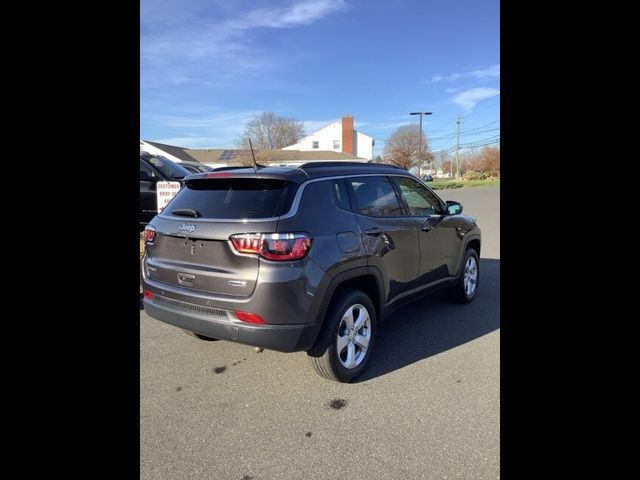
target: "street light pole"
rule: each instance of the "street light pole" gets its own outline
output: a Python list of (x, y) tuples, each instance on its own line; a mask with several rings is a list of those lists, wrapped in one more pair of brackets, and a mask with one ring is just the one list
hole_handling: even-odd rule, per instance
[(421, 177), (422, 175), (422, 162), (423, 158), (422, 137), (423, 136), (422, 129), (422, 121), (423, 115), (430, 115), (433, 113), (431, 112), (411, 112), (410, 115), (418, 115), (420, 116), (420, 120), (419, 147), (419, 160), (418, 164), (419, 168), (419, 172), (418, 176)]

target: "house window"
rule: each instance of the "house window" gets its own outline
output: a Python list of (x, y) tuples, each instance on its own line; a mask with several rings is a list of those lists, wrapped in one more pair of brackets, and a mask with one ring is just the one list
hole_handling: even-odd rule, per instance
[(319, 149), (319, 141), (313, 141), (312, 144), (312, 148), (315, 149)]
[(339, 150), (340, 148), (340, 141), (338, 140), (334, 140), (333, 143), (333, 149), (335, 150)]

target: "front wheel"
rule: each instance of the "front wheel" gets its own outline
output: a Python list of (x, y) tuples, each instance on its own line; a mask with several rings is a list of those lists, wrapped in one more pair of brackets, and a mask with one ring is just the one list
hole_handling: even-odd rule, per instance
[(480, 278), (479, 261), (477, 253), (473, 248), (468, 248), (465, 254), (462, 270), (457, 281), (453, 286), (449, 288), (449, 294), (452, 300), (458, 303), (470, 303), (476, 296)]
[(311, 364), (316, 372), (325, 378), (340, 382), (350, 382), (362, 374), (371, 356), (376, 339), (377, 327), (377, 321), (375, 309), (371, 300), (363, 291), (349, 289), (343, 291), (333, 300), (325, 318), (324, 324), (316, 343), (308, 353)]

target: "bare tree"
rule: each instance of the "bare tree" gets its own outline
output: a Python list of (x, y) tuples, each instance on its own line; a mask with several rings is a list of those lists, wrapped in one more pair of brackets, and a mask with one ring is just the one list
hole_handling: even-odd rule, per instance
[[(265, 165), (272, 161), (275, 156), (273, 150), (260, 150), (255, 148), (255, 145), (253, 149), (254, 151), (255, 159), (257, 164)], [(238, 150), (235, 156), (235, 161), (241, 165), (246, 166), (253, 166), (253, 156), (251, 151), (248, 146), (246, 149)]]
[(494, 147), (486, 146), (467, 163), (467, 168), (470, 170), (479, 170), (491, 176), (499, 176), (500, 168), (500, 151), (499, 147)]
[[(429, 148), (426, 136), (422, 133), (413, 125), (407, 125), (399, 127), (386, 141), (383, 158), (385, 162), (399, 166), (407, 170), (411, 167), (426, 163), (433, 164), (434, 156)], [(422, 137), (422, 152), (420, 152), (420, 137)]]
[(449, 152), (446, 150), (442, 150), (438, 152), (437, 151), (435, 163), (436, 168), (444, 171), (444, 167), (446, 162), (450, 161), (451, 159)]
[(278, 149), (297, 143), (304, 135), (304, 127), (301, 122), (292, 118), (280, 117), (267, 111), (253, 117), (247, 124), (239, 144), (244, 149), (249, 150), (249, 137), (253, 145), (254, 151), (258, 151)]

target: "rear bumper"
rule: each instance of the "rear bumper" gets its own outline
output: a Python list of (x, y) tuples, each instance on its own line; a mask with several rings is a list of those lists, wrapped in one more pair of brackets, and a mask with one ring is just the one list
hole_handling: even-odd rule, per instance
[[(142, 287), (154, 294), (153, 299), (144, 298), (144, 309), (150, 317), (207, 336), (285, 352), (308, 351), (314, 344), (322, 322), (318, 317), (319, 304), (322, 296), (318, 286), (326, 273), (311, 260), (295, 263), (273, 264), (269, 262), (260, 265), (260, 275), (253, 292), (250, 296), (216, 295), (179, 286), (172, 285), (150, 278), (146, 269), (146, 255), (142, 262)], [(257, 313), (265, 320), (267, 324), (255, 324), (239, 321), (235, 315), (236, 311)]]
[(145, 311), (150, 317), (181, 328), (206, 336), (284, 352), (305, 351), (310, 348), (317, 334), (317, 327), (313, 324), (259, 325), (246, 323), (225, 315), (223, 310), (218, 314), (187, 311), (184, 306), (176, 306), (161, 300), (162, 297), (155, 297), (151, 300), (145, 297), (143, 302)]

